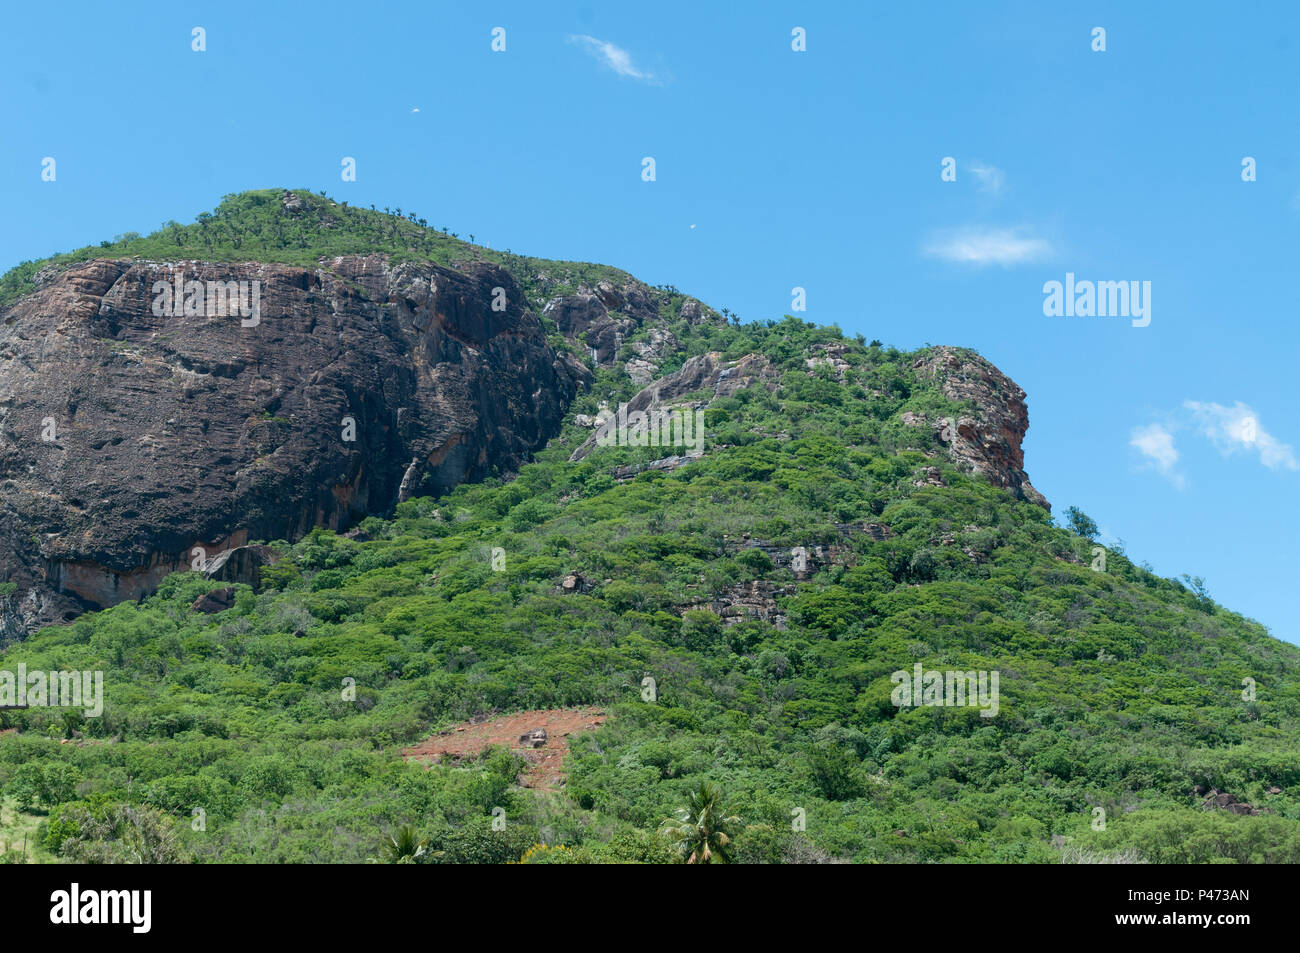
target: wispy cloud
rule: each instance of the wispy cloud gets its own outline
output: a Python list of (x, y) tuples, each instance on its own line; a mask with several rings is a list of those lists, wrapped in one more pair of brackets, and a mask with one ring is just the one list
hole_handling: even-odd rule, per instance
[(1292, 446), (1280, 441), (1264, 429), (1256, 412), (1249, 406), (1239, 401), (1230, 408), (1210, 401), (1206, 403), (1188, 400), (1183, 405), (1193, 416), (1200, 433), (1207, 438), (1226, 456), (1241, 451), (1257, 454), (1259, 461), (1271, 469), (1300, 470)]
[(1131, 434), (1129, 444), (1143, 456), (1147, 467), (1154, 469), (1169, 479), (1177, 487), (1181, 489), (1184, 484), (1184, 477), (1174, 469), (1179, 459), (1179, 455), (1172, 432), (1161, 424), (1151, 424), (1147, 426), (1134, 428)]
[(570, 35), (567, 40), (582, 49), (598, 61), (621, 76), (654, 85), (662, 85), (662, 79), (654, 73), (637, 67), (628, 51), (612, 43), (587, 35)]
[(993, 195), (1000, 195), (1005, 186), (1005, 174), (1000, 168), (976, 160), (967, 165), (966, 169), (976, 178), (979, 191)]
[(1039, 261), (1052, 254), (1052, 247), (1046, 240), (1032, 235), (1027, 228), (981, 228), (969, 227), (936, 233), (925, 247), (924, 252), (929, 256), (952, 262), (979, 266), (1000, 265), (1004, 267)]
[(1165, 416), (1163, 422), (1136, 427), (1131, 431), (1129, 444), (1141, 454), (1143, 467), (1158, 472), (1181, 490), (1185, 482), (1183, 474), (1177, 470), (1181, 455), (1175, 444), (1175, 433), (1189, 431), (1207, 440), (1226, 457), (1243, 452), (1256, 455), (1260, 463), (1273, 470), (1298, 471), (1300, 465), (1291, 446), (1282, 442), (1264, 429), (1256, 412), (1249, 406), (1239, 401), (1231, 407), (1216, 403), (1185, 400), (1180, 411)]

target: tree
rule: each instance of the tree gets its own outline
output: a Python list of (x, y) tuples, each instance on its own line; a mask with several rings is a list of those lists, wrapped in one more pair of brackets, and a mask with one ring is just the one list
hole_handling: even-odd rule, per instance
[(1213, 601), (1209, 594), (1203, 577), (1184, 574), (1180, 578), (1191, 591), (1195, 597), (1198, 608), (1206, 612), (1212, 612), (1214, 605)]
[(399, 864), (413, 864), (426, 853), (429, 839), (425, 837), (421, 839), (410, 825), (404, 825), (397, 830), (396, 834), (391, 835), (383, 846), (386, 860), (390, 863)]
[(10, 778), (6, 793), (15, 798), (20, 810), (30, 812), (40, 806), (48, 810), (75, 797), (75, 789), (81, 778), (80, 772), (72, 765), (60, 762), (42, 763), (30, 761), (17, 767)]
[(192, 860), (181, 843), (172, 820), (168, 815), (149, 807), (118, 803), (88, 807), (80, 805), (71, 806), (59, 816), (63, 826), (58, 851), (61, 857), (75, 862), (101, 864), (135, 863), (144, 864), (188, 863)]
[(1077, 535), (1093, 541), (1100, 531), (1095, 522), (1076, 506), (1070, 506), (1066, 512), (1067, 527)]
[(676, 848), (687, 864), (729, 863), (735, 826), (740, 823), (739, 817), (727, 815), (721, 786), (705, 779), (689, 792), (689, 806), (677, 810), (675, 818), (664, 821), (661, 832), (673, 838)]
[(852, 751), (834, 742), (822, 742), (811, 748), (808, 757), (814, 783), (822, 796), (832, 801), (848, 800), (862, 795), (863, 785), (860, 773), (860, 761)]

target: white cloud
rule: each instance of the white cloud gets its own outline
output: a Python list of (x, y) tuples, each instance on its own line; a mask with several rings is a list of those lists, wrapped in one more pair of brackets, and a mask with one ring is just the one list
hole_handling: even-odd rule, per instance
[(586, 35), (570, 35), (568, 41), (577, 45), (594, 58), (621, 76), (656, 85), (660, 85), (661, 81), (654, 73), (641, 69), (634, 64), (629, 52), (611, 43)]
[(1205, 403), (1188, 400), (1182, 405), (1191, 412), (1201, 433), (1206, 437), (1226, 456), (1243, 450), (1256, 453), (1261, 463), (1271, 469), (1300, 470), (1292, 446), (1283, 443), (1267, 432), (1260, 423), (1258, 414), (1251, 408), (1238, 400), (1231, 408), (1212, 402)]
[(995, 166), (983, 164), (977, 160), (967, 166), (967, 171), (976, 177), (979, 191), (997, 195), (1001, 193), (1005, 185), (1005, 173)]
[(966, 228), (951, 230), (935, 235), (924, 249), (926, 255), (948, 261), (979, 266), (996, 265), (1007, 266), (1038, 261), (1051, 254), (1053, 247), (1045, 240), (1028, 234), (1025, 228)]
[(1239, 401), (1230, 407), (1216, 403), (1187, 400), (1182, 405), (1183, 413), (1168, 417), (1165, 423), (1155, 423), (1132, 429), (1129, 444), (1141, 454), (1146, 468), (1159, 472), (1181, 489), (1184, 483), (1183, 475), (1175, 470), (1181, 456), (1174, 442), (1174, 433), (1183, 430), (1192, 430), (1209, 441), (1226, 457), (1242, 452), (1257, 455), (1259, 462), (1271, 469), (1300, 470), (1300, 465), (1291, 446), (1282, 442), (1264, 429), (1256, 412), (1249, 406)]
[(1184, 481), (1182, 475), (1173, 470), (1179, 459), (1179, 453), (1175, 445), (1173, 435), (1170, 430), (1159, 424), (1151, 424), (1144, 427), (1134, 428), (1131, 434), (1129, 444), (1136, 449), (1146, 458), (1148, 465), (1170, 479), (1176, 487), (1182, 488)]

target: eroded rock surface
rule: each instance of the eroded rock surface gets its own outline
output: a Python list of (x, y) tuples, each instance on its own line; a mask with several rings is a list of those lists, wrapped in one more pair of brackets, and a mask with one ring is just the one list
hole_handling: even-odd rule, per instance
[[(727, 396), (760, 382), (774, 388), (780, 374), (762, 354), (749, 354), (735, 360), (724, 360), (719, 353), (714, 352), (687, 359), (679, 370), (645, 386), (627, 403), (627, 413), (651, 410), (674, 402), (692, 393), (704, 391), (704, 399), (698, 402), (699, 407), (706, 406), (713, 398)], [(570, 459), (575, 461), (583, 458), (597, 447), (598, 434), (594, 434), (575, 450)]]
[(932, 425), (954, 459), (968, 466), (972, 472), (983, 474), (992, 484), (1009, 489), (1020, 498), (1050, 510), (1050, 504), (1032, 485), (1024, 469), (1022, 442), (1029, 425), (1024, 391), (988, 361), (978, 355), (950, 347), (942, 346), (931, 349), (912, 365), (920, 377), (936, 380), (945, 396), (952, 400), (973, 402), (973, 412), (956, 417), (928, 422), (920, 415), (905, 414), (900, 418), (905, 423), (918, 426)]
[[(33, 627), (149, 593), (168, 572), (193, 565), (197, 546), (208, 560), (252, 540), (296, 539), (317, 525), (339, 529), (359, 516), (391, 509), (405, 477), (405, 495), (435, 494), (494, 471), (511, 472), (557, 431), (564, 413), (590, 372), (549, 346), (516, 281), (504, 269), (481, 261), (456, 270), (428, 264), (399, 264), (379, 255), (322, 260), (320, 267), (183, 261), (93, 260), (45, 277), (39, 287), (0, 315), (0, 575), (18, 588), (4, 597), (0, 638), (14, 638)], [(260, 309), (255, 321), (204, 299), (196, 314), (170, 314), (155, 283), (174, 284), (178, 275), (210, 292), (216, 282), (257, 282)]]

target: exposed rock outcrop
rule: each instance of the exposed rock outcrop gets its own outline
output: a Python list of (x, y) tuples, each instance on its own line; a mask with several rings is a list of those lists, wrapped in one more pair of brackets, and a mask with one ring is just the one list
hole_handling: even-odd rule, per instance
[(591, 591), (593, 587), (591, 582), (578, 573), (570, 573), (564, 577), (559, 588), (562, 593), (567, 594), (583, 594)]
[(260, 589), (262, 569), (277, 562), (277, 554), (269, 546), (253, 545), (228, 549), (206, 562), (205, 575), (210, 580), (246, 584)]
[(191, 605), (191, 610), (207, 614), (215, 614), (233, 607), (235, 603), (236, 590), (233, 586), (221, 589), (213, 590), (197, 598)]
[(692, 392), (703, 390), (712, 391), (713, 397), (725, 397), (761, 381), (774, 387), (781, 374), (762, 354), (749, 354), (732, 361), (725, 361), (717, 351), (706, 354), (688, 359), (678, 371), (643, 388), (628, 404), (629, 411), (644, 410), (656, 405), (672, 401)]
[(698, 458), (687, 455), (674, 455), (668, 457), (660, 458), (645, 464), (635, 464), (616, 467), (612, 472), (613, 478), (619, 482), (629, 480), (643, 472), (654, 471), (669, 472), (687, 464)]
[[(749, 354), (732, 361), (724, 360), (718, 352), (713, 352), (688, 359), (679, 370), (644, 387), (627, 404), (627, 413), (650, 410), (677, 401), (684, 396), (700, 391), (709, 392), (707, 398), (698, 403), (705, 407), (713, 398), (727, 396), (761, 381), (775, 388), (779, 373), (762, 354)], [(596, 447), (598, 434), (592, 434), (569, 458), (574, 461), (582, 459)], [(668, 462), (657, 469), (672, 469), (676, 464)]]
[(692, 327), (698, 324), (708, 315), (708, 310), (701, 302), (694, 298), (687, 298), (679, 310), (679, 317)]
[(1260, 809), (1253, 805), (1240, 801), (1232, 794), (1211, 789), (1201, 805), (1202, 810), (1223, 810), (1233, 814), (1255, 816), (1261, 813)]
[[(648, 322), (654, 321), (658, 315), (652, 292), (639, 282), (628, 280), (619, 287), (608, 281), (600, 281), (594, 288), (585, 284), (580, 285), (576, 292), (550, 299), (543, 308), (543, 314), (554, 320), (560, 332), (571, 342), (580, 343), (587, 348), (596, 364), (603, 366), (612, 366), (623, 341)], [(641, 359), (644, 364), (654, 367), (652, 362), (646, 361), (643, 354)]]
[(633, 341), (627, 346), (634, 354), (624, 363), (624, 368), (635, 384), (642, 386), (648, 385), (666, 357), (679, 346), (676, 337), (665, 328), (651, 328), (644, 340)]
[[(4, 602), (3, 637), (150, 592), (167, 572), (191, 566), (196, 546), (210, 560), (253, 539), (295, 539), (317, 525), (339, 529), (363, 514), (388, 511), (401, 495), (437, 493), (494, 471), (510, 472), (556, 431), (574, 395), (591, 378), (583, 366), (550, 348), (515, 279), (498, 265), (476, 262), (458, 270), (373, 256), (325, 259), (317, 269), (279, 264), (95, 259), (43, 277), (39, 288), (0, 314), (0, 579), (18, 584)], [(242, 302), (258, 301), (254, 317), (230, 307), (227, 282), (246, 282)], [(180, 278), (182, 293), (169, 302), (163, 292)]]
[(919, 376), (937, 381), (944, 395), (953, 401), (972, 402), (975, 406), (971, 414), (929, 422), (921, 415), (905, 414), (900, 417), (904, 423), (920, 426), (932, 425), (954, 459), (986, 477), (992, 484), (1011, 490), (1017, 497), (1050, 510), (1050, 504), (1032, 485), (1023, 468), (1022, 441), (1029, 425), (1024, 391), (983, 357), (951, 347), (941, 346), (930, 349), (915, 361), (913, 367)]
[(811, 347), (812, 356), (805, 358), (805, 365), (811, 372), (822, 366), (828, 366), (833, 370), (839, 380), (843, 380), (851, 365), (843, 358), (848, 351), (848, 344), (816, 344)]
[(769, 622), (777, 628), (784, 628), (786, 620), (777, 603), (777, 598), (795, 595), (795, 586), (781, 586), (761, 579), (720, 588), (707, 602), (697, 602), (685, 606), (679, 611), (706, 610), (718, 616), (725, 625), (729, 626), (747, 619), (755, 619)]

